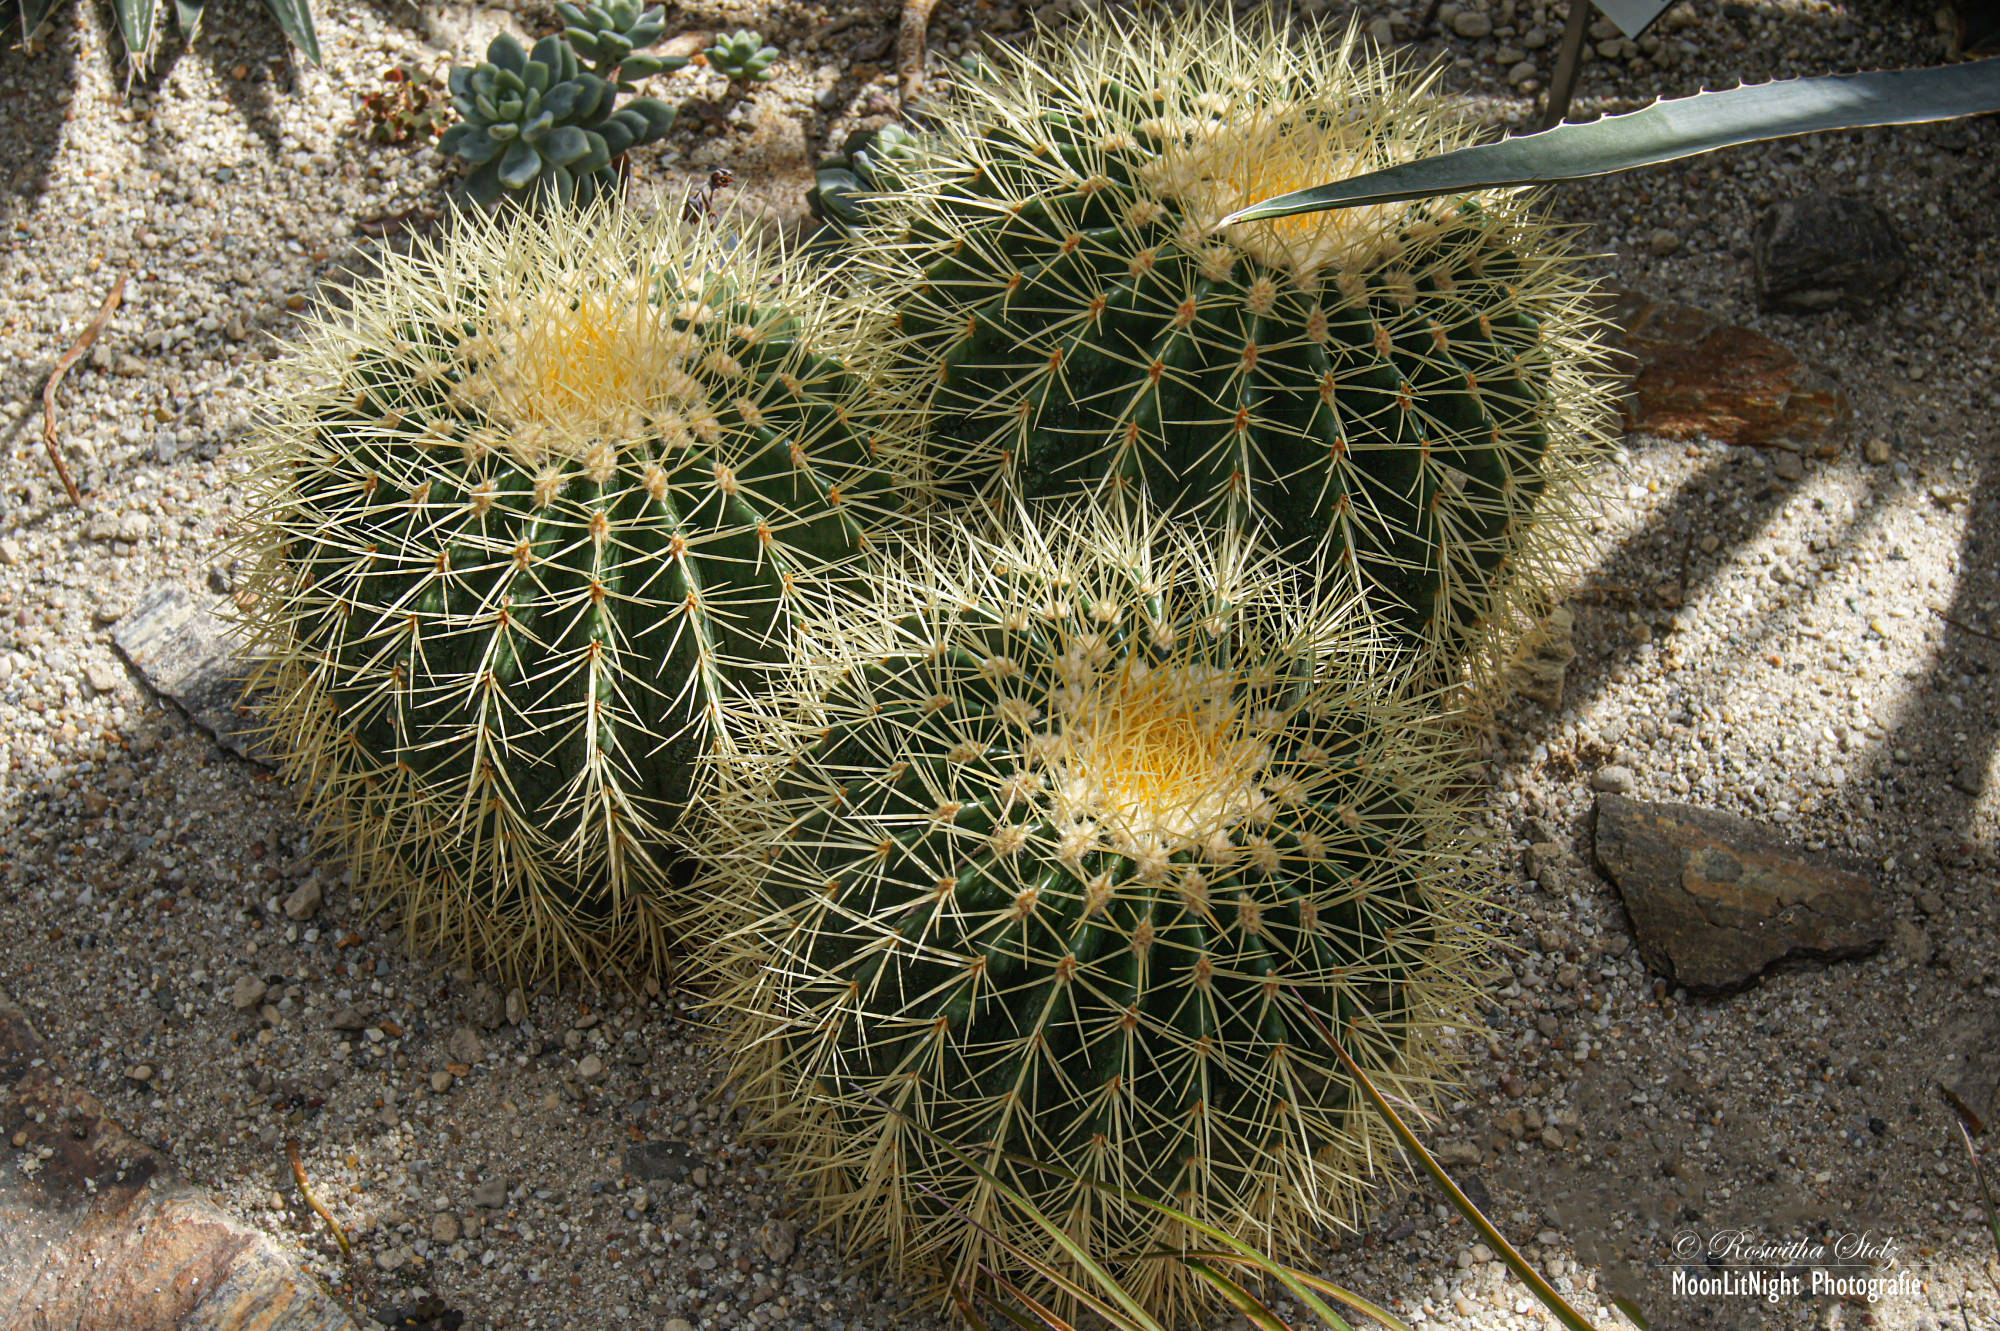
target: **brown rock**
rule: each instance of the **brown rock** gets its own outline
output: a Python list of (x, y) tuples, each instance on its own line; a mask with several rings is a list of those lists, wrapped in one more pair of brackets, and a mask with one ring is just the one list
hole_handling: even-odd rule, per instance
[(1891, 923), (1871, 881), (1857, 864), (1803, 856), (1767, 827), (1734, 815), (1688, 805), (1650, 803), (1609, 794), (1598, 797), (1594, 847), (1599, 866), (1618, 887), (1631, 918), (1642, 958), (1651, 969), (1694, 991), (1723, 992), (1747, 986), (1773, 963), (1794, 958), (1838, 959), (1871, 953), (1887, 939)]
[(1653, 300), (1642, 292), (1617, 292), (1609, 315), (1620, 330), (1613, 343), (1627, 354), (1622, 368), (1632, 379), (1626, 406), (1627, 430), (1672, 439), (1709, 438), (1733, 444), (1772, 445), (1820, 456), (1836, 456), (1853, 412), (1843, 392), (1827, 375), (1770, 338), (1691, 306)]
[(231, 1219), (173, 1172), (170, 1161), (105, 1117), (96, 1099), (66, 1084), (22, 1010), (0, 992), (0, 1206), (0, 1326), (72, 1331), (114, 1327), (126, 1331), (358, 1331), (352, 1319), (318, 1289), (268, 1237)]

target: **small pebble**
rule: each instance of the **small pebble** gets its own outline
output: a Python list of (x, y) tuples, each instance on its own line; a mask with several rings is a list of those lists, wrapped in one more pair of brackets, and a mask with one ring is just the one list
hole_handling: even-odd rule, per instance
[(322, 891), (319, 881), (316, 877), (311, 879), (287, 896), (283, 903), (283, 912), (289, 919), (302, 922), (312, 919), (322, 905)]
[(1599, 769), (1594, 775), (1592, 781), (1593, 788), (1598, 792), (1623, 795), (1631, 793), (1636, 784), (1635, 775), (1629, 767), (1618, 765), (1611, 765)]
[(253, 975), (244, 975), (235, 982), (230, 994), (230, 1003), (237, 1011), (246, 1012), (256, 1010), (263, 1002), (268, 989), (265, 982)]

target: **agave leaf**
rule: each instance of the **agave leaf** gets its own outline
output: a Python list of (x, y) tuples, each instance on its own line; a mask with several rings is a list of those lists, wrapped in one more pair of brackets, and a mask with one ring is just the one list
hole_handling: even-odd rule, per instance
[(1273, 197), (1234, 212), (1220, 226), (1357, 205), (1586, 178), (1685, 158), (1732, 146), (1822, 131), (1947, 120), (2000, 110), (2000, 58), (1950, 66), (1787, 80), (1657, 102), (1638, 111), (1484, 144)]
[(135, 70), (142, 68), (151, 60), (157, 35), (157, 0), (113, 0), (113, 7), (119, 27), (126, 43), (130, 65)]
[(21, 0), (22, 37), (23, 41), (30, 37), (40, 28), (54, 8), (54, 0)]
[(1401, 1143), (1446, 1194), (1455, 1207), (1548, 1310), (1571, 1331), (1595, 1331), (1591, 1323), (1580, 1314), (1524, 1258), (1456, 1184), (1336, 1038), (1296, 989), (1288, 987), (1289, 998), (1335, 1055)]
[(324, 67), (309, 0), (265, 0), (266, 6), (285, 33), (315, 67)]
[(203, 0), (174, 0), (175, 15), (184, 41), (191, 43), (197, 34), (203, 13)]

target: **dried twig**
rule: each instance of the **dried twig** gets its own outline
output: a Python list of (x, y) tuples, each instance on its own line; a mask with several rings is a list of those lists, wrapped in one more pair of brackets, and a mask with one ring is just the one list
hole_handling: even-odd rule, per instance
[(1956, 618), (1935, 607), (1929, 607), (1943, 622), (1968, 634), (1991, 641), (2000, 641), (2000, 635), (1979, 629)]
[(46, 450), (73, 506), (81, 507), (82, 502), (77, 488), (68, 471), (57, 442), (56, 390), (65, 374), (96, 340), (122, 300), (129, 274), (121, 275), (94, 318), (77, 340), (58, 361), (43, 389), (44, 424), (43, 433)]
[(922, 93), (927, 29), (938, 0), (903, 0), (900, 27), (897, 42), (897, 55), (901, 103), (904, 111)]
[(332, 1232), (344, 1257), (352, 1257), (351, 1247), (343, 1229), (324, 1205), (319, 1201), (310, 1188), (303, 1168), (297, 1139), (288, 1139), (286, 1143), (287, 1155), (293, 1176), (301, 1194), (311, 1209), (318, 1214)]

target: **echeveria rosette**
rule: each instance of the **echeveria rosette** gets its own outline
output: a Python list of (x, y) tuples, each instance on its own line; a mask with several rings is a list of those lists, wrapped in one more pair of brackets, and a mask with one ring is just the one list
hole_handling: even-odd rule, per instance
[(721, 36), (703, 52), (710, 67), (733, 82), (766, 82), (772, 78), (771, 66), (779, 54), (777, 48), (762, 44), (762, 36), (754, 30), (740, 30), (733, 34)]
[(1018, 52), (995, 51), (991, 77), (963, 80), (936, 106), (881, 193), (855, 200), (865, 217), (851, 247), (901, 334), (890, 384), (925, 422), (943, 495), (967, 503), (1143, 490), (1214, 526), (1252, 532), (1275, 548), (1318, 552), (1357, 575), (1368, 602), (1444, 680), (1489, 671), (1521, 616), (1563, 579), (1590, 503), (1579, 481), (1605, 448), (1611, 380), (1603, 374), (1595, 288), (1561, 230), (1508, 192), (1372, 206), (1216, 229), (1221, 217), (1264, 196), (1471, 143), (1479, 129), (1422, 80), (1358, 44), (1199, 7), (1153, 24), (1101, 9)]
[(844, 229), (858, 225), (867, 219), (873, 197), (896, 188), (898, 167), (915, 159), (914, 134), (900, 125), (892, 124), (878, 128), (850, 131), (839, 151), (821, 160), (815, 170), (815, 186), (807, 194), (807, 204), (816, 217)]
[(772, 780), (734, 788), (704, 820), (713, 876), (700, 886), (742, 918), (715, 964), (741, 1108), (779, 1141), (788, 1168), (815, 1194), (824, 1220), (917, 1278), (962, 1279), (984, 1266), (1032, 1281), (1010, 1251), (1069, 1270), (1067, 1254), (943, 1143), (957, 1147), (1027, 1197), (1163, 1319), (1177, 1325), (1209, 1297), (1184, 1266), (1146, 1254), (1213, 1244), (1091, 1183), (1156, 1197), (1281, 1259), (1296, 1259), (1327, 1223), (1352, 1223), (1364, 1177), (1388, 1154), (1386, 1133), (1295, 1004), (1306, 1004), (1390, 1094), (1423, 1103), (1447, 1077), (1440, 1036), (1467, 1008), (1469, 955), (1480, 939), (1460, 837), (1468, 758), (1400, 685), (1351, 602), (1301, 609), (1289, 568), (1144, 517), (1069, 507), (996, 538), (954, 534), (880, 577), (873, 602), (805, 633), (792, 722), (773, 745)]
[(546, 36), (528, 53), (510, 34), (502, 33), (488, 46), (488, 60), (472, 68), (455, 67), (449, 75), (453, 104), (464, 120), (441, 136), (440, 149), (475, 166), (465, 185), (470, 196), (483, 206), (491, 206), (508, 190), (565, 204), (585, 204), (617, 183), (610, 164), (633, 147), (658, 140), (672, 126), (675, 112), (657, 99), (635, 97), (619, 108), (614, 84), (582, 69), (575, 53), (561, 35)]
[(315, 823), (369, 901), (403, 923), (415, 944), (531, 979), (658, 967), (687, 905), (673, 879), (680, 819), (709, 761), (732, 751), (744, 705), (792, 647), (794, 613), (857, 575), (901, 506), (864, 387), (837, 356), (852, 327), (842, 303), (796, 261), (728, 243), (718, 232), (605, 205), (588, 214), (559, 209), (470, 215), (352, 291), (285, 366), (258, 443), (263, 483), (244, 545), (257, 705)]
[(657, 73), (685, 68), (690, 62), (686, 57), (660, 57), (635, 54), (658, 41), (665, 31), (664, 7), (642, 8), (641, 0), (604, 0), (579, 6), (560, 0), (556, 8), (565, 25), (563, 36), (595, 75), (613, 83), (621, 92), (635, 92), (636, 82)]

